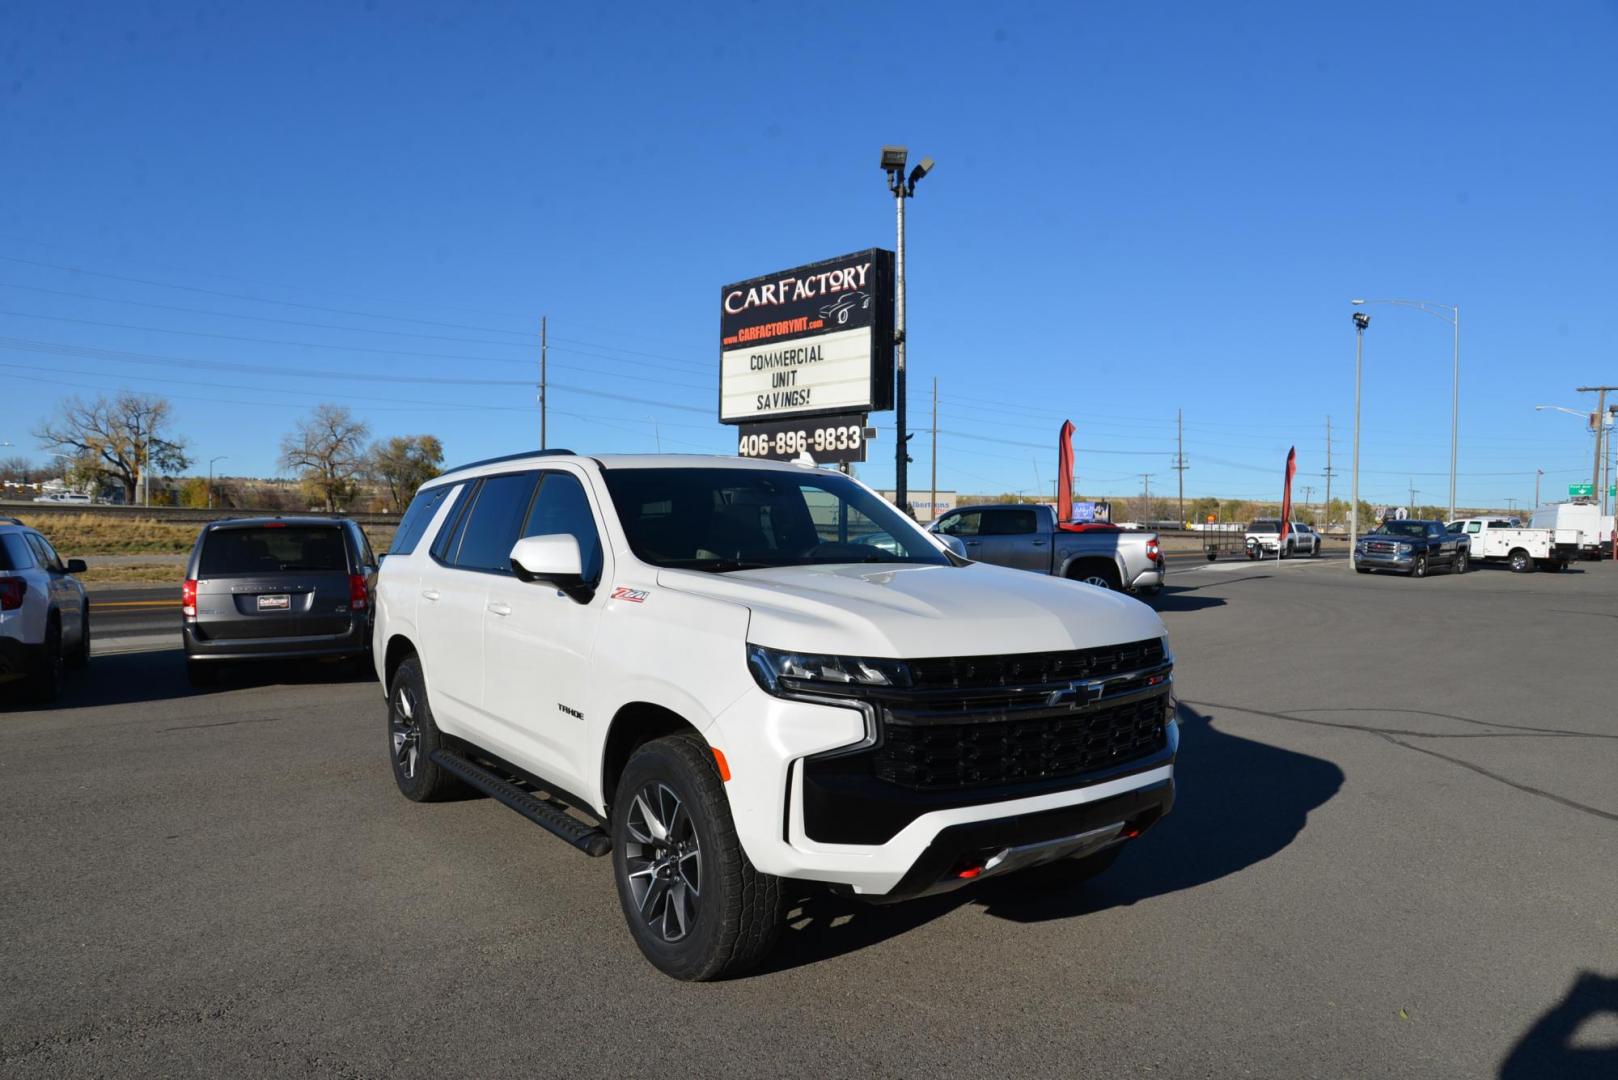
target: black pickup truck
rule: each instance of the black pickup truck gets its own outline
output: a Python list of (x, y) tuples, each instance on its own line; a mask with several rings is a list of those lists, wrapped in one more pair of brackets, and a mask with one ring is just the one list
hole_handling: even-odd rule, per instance
[(1434, 568), (1443, 567), (1455, 573), (1465, 573), (1470, 560), (1469, 545), (1464, 534), (1448, 532), (1443, 522), (1419, 520), (1392, 520), (1384, 523), (1376, 530), (1359, 538), (1352, 553), (1355, 569), (1360, 573), (1368, 573), (1374, 569), (1394, 570), (1415, 577), (1426, 577)]

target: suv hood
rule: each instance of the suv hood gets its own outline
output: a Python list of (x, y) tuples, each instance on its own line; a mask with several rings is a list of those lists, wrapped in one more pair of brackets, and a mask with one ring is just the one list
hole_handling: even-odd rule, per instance
[(748, 639), (753, 644), (805, 652), (896, 658), (1003, 654), (1088, 648), (1156, 638), (1164, 633), (1163, 623), (1150, 607), (1132, 598), (1068, 580), (980, 564), (966, 566), (837, 564), (741, 571), (723, 574), (661, 569), (656, 577), (663, 588), (747, 606), (751, 614)]

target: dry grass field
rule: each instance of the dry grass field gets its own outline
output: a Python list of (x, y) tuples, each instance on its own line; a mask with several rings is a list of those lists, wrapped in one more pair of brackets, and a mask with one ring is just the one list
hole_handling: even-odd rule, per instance
[[(92, 514), (70, 516), (54, 515), (30, 515), (24, 511), (18, 518), (47, 536), (64, 558), (109, 555), (177, 555), (189, 552), (197, 536), (198, 526), (185, 523), (162, 522), (154, 519)], [(375, 550), (384, 552), (395, 531), (395, 525), (377, 526), (363, 526)]]

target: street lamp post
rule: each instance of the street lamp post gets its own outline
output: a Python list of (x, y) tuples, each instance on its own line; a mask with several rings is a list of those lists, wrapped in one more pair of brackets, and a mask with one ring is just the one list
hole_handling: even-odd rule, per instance
[(1414, 308), (1452, 323), (1453, 329), (1452, 390), (1452, 426), (1449, 495), (1449, 520), (1456, 518), (1456, 480), (1458, 436), (1459, 368), (1460, 346), (1460, 319), (1458, 306), (1433, 302), (1402, 299), (1356, 299), (1350, 301), (1355, 305), (1381, 303)]
[(907, 151), (906, 147), (884, 146), (881, 152), (881, 166), (887, 174), (889, 187), (895, 197), (897, 225), (895, 284), (895, 318), (894, 337), (895, 359), (895, 424), (897, 433), (895, 487), (895, 502), (901, 511), (908, 512), (908, 443), (911, 437), (907, 430), (906, 407), (907, 375), (906, 371), (905, 286), (905, 200), (914, 196), (916, 184), (935, 166), (932, 158), (925, 158), (906, 175)]
[(209, 460), (209, 470), (207, 494), (207, 508), (212, 509), (214, 493), (214, 471), (213, 467), (215, 462), (228, 459), (228, 455), (220, 455)]
[(1361, 312), (1355, 312), (1352, 316), (1356, 332), (1355, 395), (1355, 408), (1352, 462), (1351, 503), (1349, 511), (1350, 551), (1349, 564), (1352, 569), (1357, 541), (1358, 485), (1361, 413), (1361, 393), (1363, 346), (1363, 337), (1371, 316)]

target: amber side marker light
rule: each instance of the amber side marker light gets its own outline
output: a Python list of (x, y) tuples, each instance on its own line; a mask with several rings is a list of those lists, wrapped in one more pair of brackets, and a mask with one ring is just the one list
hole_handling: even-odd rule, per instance
[(726, 757), (721, 750), (716, 747), (711, 749), (722, 782), (729, 782), (731, 778), (731, 774)]

